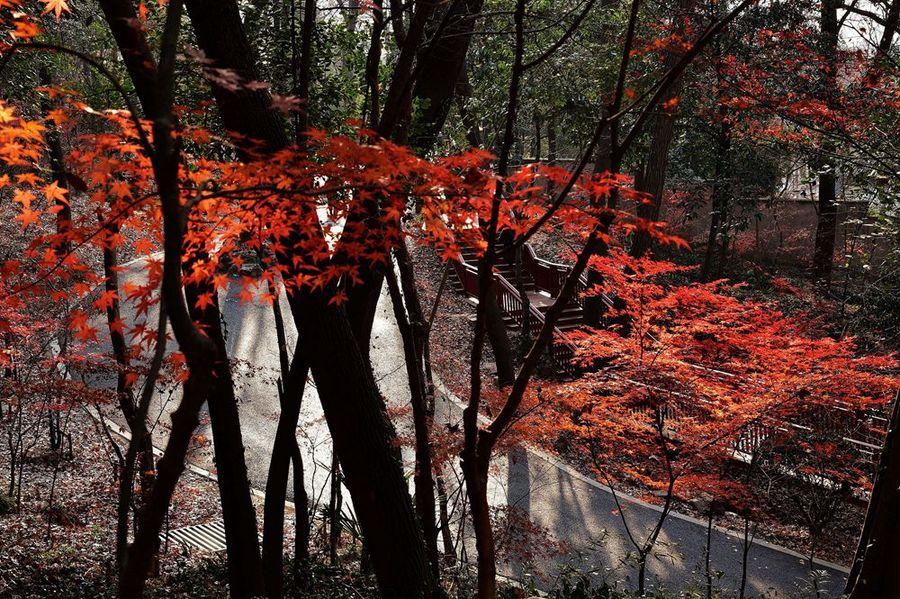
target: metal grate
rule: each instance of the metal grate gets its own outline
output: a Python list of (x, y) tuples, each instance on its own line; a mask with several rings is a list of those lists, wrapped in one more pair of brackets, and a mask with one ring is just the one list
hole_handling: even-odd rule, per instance
[(169, 531), (160, 535), (160, 540), (163, 544), (169, 541), (178, 543), (186, 548), (212, 552), (220, 552), (226, 549), (224, 525), (222, 521), (215, 521), (209, 523), (189, 526)]

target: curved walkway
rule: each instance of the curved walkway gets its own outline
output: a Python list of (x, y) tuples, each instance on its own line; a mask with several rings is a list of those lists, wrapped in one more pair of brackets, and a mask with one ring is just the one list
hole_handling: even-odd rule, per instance
[[(549, 455), (524, 446), (513, 451), (511, 456), (497, 456), (491, 480), (491, 501), (494, 506), (513, 506), (571, 548), (566, 554), (538, 565), (545, 579), (539, 586), (550, 584), (563, 564), (571, 563), (602, 578), (633, 586), (634, 569), (628, 558), (631, 551), (610, 489)], [(274, 381), (279, 371), (272, 308), (255, 304), (240, 305), (237, 284), (221, 296), (229, 354), (239, 361), (236, 374), (247, 462), (252, 484), (263, 489), (278, 412)], [(672, 512), (660, 538), (659, 549), (648, 563), (648, 581), (654, 586), (677, 591), (700, 586), (707, 524), (690, 516)], [(804, 555), (757, 540), (750, 551), (747, 589), (750, 596), (809, 596), (810, 571)], [(378, 383), (391, 408), (404, 408), (409, 402), (401, 342), (393, 318), (387, 293), (381, 299), (374, 327), (372, 357)], [(305, 454), (306, 484), (313, 502), (327, 501), (331, 444), (313, 383), (307, 385), (298, 433)], [(740, 574), (741, 548), (740, 535), (717, 527), (713, 532), (712, 567), (721, 574), (716, 586), (732, 592), (737, 587)], [(640, 531), (652, 525), (660, 508), (620, 493), (623, 508), (633, 529)], [(823, 597), (838, 595), (847, 570), (835, 564), (816, 562)], [(177, 406), (177, 398), (163, 393), (155, 398), (151, 414), (160, 419), (156, 432), (157, 446), (164, 445), (168, 414)], [(449, 424), (458, 422), (461, 414), (460, 403), (439, 384), (442, 397), (437, 418)], [(214, 471), (211, 448), (202, 446), (191, 453), (192, 464)], [(515, 576), (523, 574), (521, 566), (506, 566), (506, 573)], [(207, 422), (197, 432), (211, 438)], [(125, 277), (138, 275), (134, 267)], [(296, 338), (291, 326), (289, 342)], [(405, 451), (408, 466), (412, 457)]]

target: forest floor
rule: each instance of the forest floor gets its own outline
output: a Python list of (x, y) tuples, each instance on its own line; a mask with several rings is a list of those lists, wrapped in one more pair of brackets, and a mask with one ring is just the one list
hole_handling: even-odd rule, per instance
[[(67, 439), (61, 451), (48, 451), (45, 427), (25, 427), (36, 432), (25, 439), (25, 446), (30, 448), (23, 467), (24, 478), (18, 511), (0, 511), (0, 598), (39, 599), (53, 597), (102, 599), (115, 597), (115, 534), (117, 482), (115, 478), (115, 457), (111, 442), (123, 443), (122, 439), (105, 436), (98, 422), (80, 406), (62, 415)], [(158, 572), (148, 580), (147, 598), (182, 598), (224, 597), (228, 595), (224, 555), (189, 550), (173, 541), (161, 548)], [(345, 543), (342, 557), (349, 567), (335, 568), (326, 565), (321, 552), (314, 552), (310, 583), (304, 590), (294, 589), (289, 567), (286, 582), (292, 596), (348, 598), (378, 597), (371, 577), (358, 575), (358, 566), (350, 567), (356, 555), (351, 543)], [(186, 470), (176, 488), (166, 526), (171, 530), (184, 526), (221, 519), (217, 484), (205, 476)], [(4, 488), (0, 494), (0, 507), (15, 508), (15, 497), (9, 499)], [(9, 472), (9, 455), (0, 452), (0, 471)], [(287, 510), (285, 527), (288, 532), (294, 527), (292, 512)], [(258, 516), (261, 522), (262, 504), (256, 500)]]

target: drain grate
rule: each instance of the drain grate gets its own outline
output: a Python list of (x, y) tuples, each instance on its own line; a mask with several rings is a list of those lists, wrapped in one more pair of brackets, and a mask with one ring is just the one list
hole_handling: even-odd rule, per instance
[[(168, 541), (178, 543), (187, 548), (211, 552), (220, 552), (226, 550), (225, 537), (225, 530), (222, 520), (208, 523), (189, 526), (169, 531), (168, 532)], [(167, 536), (165, 533), (160, 535), (160, 541), (166, 544)]]

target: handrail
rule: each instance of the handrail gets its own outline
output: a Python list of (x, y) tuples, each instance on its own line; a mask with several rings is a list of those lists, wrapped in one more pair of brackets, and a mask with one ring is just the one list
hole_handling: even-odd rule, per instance
[[(500, 309), (511, 317), (517, 326), (521, 327), (525, 324), (524, 311), (525, 305), (517, 288), (499, 272), (494, 271), (495, 293)], [(562, 330), (553, 326), (553, 339), (548, 350), (555, 367), (559, 371), (566, 374), (573, 374), (576, 370), (573, 359), (575, 354), (575, 345)], [(454, 267), (465, 292), (471, 296), (477, 297), (479, 292), (478, 279), (478, 269), (473, 265), (467, 262), (461, 253), (454, 262)], [(528, 311), (530, 317), (529, 332), (532, 336), (537, 335), (546, 321), (546, 315), (529, 302)]]
[[(522, 247), (525, 251), (523, 258), (523, 263), (525, 267), (531, 274), (537, 288), (548, 293), (553, 297), (557, 297), (571, 271), (571, 266), (546, 260), (537, 255), (532, 244), (527, 243)], [(584, 293), (589, 287), (587, 274), (583, 272), (580, 276), (571, 301), (580, 306), (584, 307)], [(612, 300), (605, 292), (600, 294), (601, 299), (608, 308), (615, 307)]]
[(532, 245), (526, 243), (523, 248), (523, 263), (525, 267), (531, 274), (537, 288), (547, 292), (554, 298), (558, 295), (571, 268), (566, 265), (551, 262), (538, 257)]

